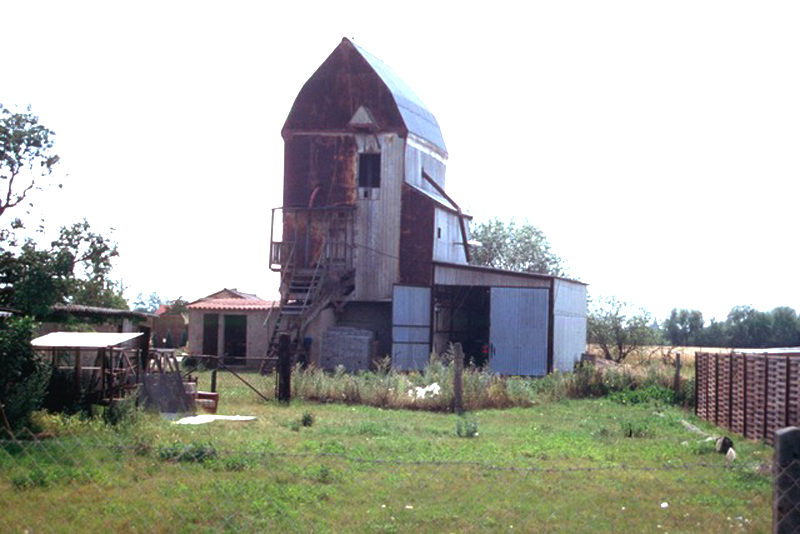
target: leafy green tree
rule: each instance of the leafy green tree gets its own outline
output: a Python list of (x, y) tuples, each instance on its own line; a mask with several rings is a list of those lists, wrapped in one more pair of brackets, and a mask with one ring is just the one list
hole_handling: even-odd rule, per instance
[(772, 329), (769, 341), (769, 346), (774, 347), (788, 347), (797, 346), (800, 339), (800, 323), (796, 311), (790, 307), (782, 306), (784, 307), (777, 307), (770, 312)]
[(662, 325), (662, 329), (666, 338), (672, 345), (679, 346), (688, 346), (696, 343), (698, 334), (702, 331), (704, 324), (704, 320), (701, 312), (697, 310), (690, 310), (684, 309), (678, 310), (674, 308), (671, 312), (669, 318), (666, 319)]
[(726, 321), (717, 321), (713, 318), (708, 325), (695, 334), (693, 343), (698, 346), (707, 347), (731, 347), (730, 336), (728, 329), (728, 325)]
[(742, 348), (759, 348), (766, 347), (770, 341), (772, 330), (772, 317), (769, 313), (761, 312), (749, 306), (735, 306), (729, 313), (726, 322), (730, 337), (730, 343), (733, 347)]
[(71, 226), (62, 228), (58, 238), (51, 243), (49, 248), (40, 249), (34, 241), (29, 239), (17, 250), (13, 247), (3, 247), (0, 242), (0, 304), (19, 310), (24, 314), (42, 319), (48, 315), (53, 304), (64, 303), (127, 309), (127, 302), (124, 298), (121, 284), (109, 278), (113, 260), (118, 254), (117, 245), (106, 236), (92, 231), (86, 220)]
[(187, 311), (188, 302), (180, 297), (176, 299), (172, 300), (160, 297), (157, 293), (153, 292), (146, 299), (141, 292), (134, 303), (134, 311), (153, 313), (157, 311), (162, 305), (166, 306), (166, 314), (179, 314)]
[(659, 339), (659, 331), (650, 327), (652, 318), (649, 312), (643, 308), (637, 308), (629, 303), (617, 300), (613, 298), (601, 299), (592, 307), (587, 321), (588, 341), (598, 346), (606, 359), (622, 363), (629, 355), (640, 347), (657, 343)]
[(14, 113), (0, 104), (0, 185), (0, 218), (6, 210), (22, 204), (30, 192), (41, 187), (41, 179), (49, 175), (60, 158), (53, 153), (54, 133), (39, 123), (39, 118), (31, 113), (30, 106), (26, 113)]
[(471, 233), (472, 239), (482, 244), (472, 249), (472, 264), (515, 271), (539, 273), (560, 276), (564, 275), (563, 260), (552, 252), (550, 243), (540, 229), (526, 221), (518, 226), (513, 219), (507, 224), (498, 217), (473, 226)]

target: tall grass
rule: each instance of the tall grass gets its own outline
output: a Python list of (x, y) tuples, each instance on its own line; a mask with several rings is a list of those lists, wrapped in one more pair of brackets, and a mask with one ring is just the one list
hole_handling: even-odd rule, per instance
[[(573, 398), (603, 397), (614, 393), (654, 387), (669, 390), (673, 387), (674, 367), (662, 361), (652, 361), (633, 366), (597, 367), (588, 364), (571, 372), (556, 372), (542, 378), (520, 377), (502, 377), (485, 369), (471, 366), (464, 368), (462, 379), (464, 409), (469, 410), (532, 406), (538, 403)], [(331, 373), (312, 367), (306, 369), (294, 368), (292, 379), (293, 395), (311, 402), (361, 404), (384, 408), (438, 411), (450, 411), (453, 405), (453, 377), (452, 354), (448, 352), (442, 355), (433, 354), (423, 371), (400, 372), (391, 370), (388, 360), (380, 363), (375, 371), (347, 374), (342, 367)], [(693, 378), (683, 380), (681, 390), (672, 396), (673, 403), (688, 406), (693, 405)], [(418, 390), (433, 385), (438, 384), (438, 392), (418, 394)]]

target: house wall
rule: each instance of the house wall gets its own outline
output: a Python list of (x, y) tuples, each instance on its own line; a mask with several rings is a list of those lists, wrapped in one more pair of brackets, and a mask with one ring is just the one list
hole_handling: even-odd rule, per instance
[(402, 195), (400, 250), (400, 270), (399, 283), (404, 285), (425, 286), (431, 285), (432, 279), (433, 233), (432, 229), (435, 224), (435, 203), (433, 199), (405, 184)]
[(268, 348), (270, 332), (277, 318), (277, 309), (270, 315), (269, 320), (265, 325), (269, 310), (193, 310), (189, 309), (189, 354), (202, 354), (203, 338), (203, 323), (205, 314), (216, 314), (220, 315), (218, 335), (218, 354), (222, 357), (224, 345), (225, 315), (245, 315), (247, 319), (246, 349), (247, 367), (255, 368), (260, 366), (261, 361), (259, 359), (264, 357)]

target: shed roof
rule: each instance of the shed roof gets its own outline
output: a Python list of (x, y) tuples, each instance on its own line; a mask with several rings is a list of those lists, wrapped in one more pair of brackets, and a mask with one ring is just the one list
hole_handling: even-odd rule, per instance
[(50, 310), (55, 314), (65, 314), (81, 316), (96, 317), (114, 317), (136, 319), (147, 319), (155, 316), (149, 313), (118, 309), (72, 304), (54, 304)]
[(102, 348), (115, 346), (142, 335), (142, 333), (114, 333), (92, 332), (53, 332), (44, 336), (38, 337), (30, 342), (34, 347), (45, 348)]
[(363, 105), (382, 130), (398, 130), (401, 134), (410, 133), (428, 142), (446, 156), (447, 151), (441, 130), (435, 117), (417, 95), (388, 65), (345, 37), (300, 90), (283, 128), (283, 132), (322, 129), (346, 129), (350, 120)]

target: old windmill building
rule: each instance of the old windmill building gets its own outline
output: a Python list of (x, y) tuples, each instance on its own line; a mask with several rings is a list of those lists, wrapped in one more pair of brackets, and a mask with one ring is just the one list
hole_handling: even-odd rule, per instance
[(340, 363), (350, 369), (367, 368), (371, 356), (391, 355), (393, 368), (412, 369), (423, 367), (432, 349), (440, 351), (451, 341), (463, 343), (467, 354), (502, 374), (542, 375), (554, 369), (570, 369), (585, 348), (586, 294), (584, 283), (550, 276), (507, 272), (469, 265), (469, 224), (471, 219), (446, 192), (445, 173), (448, 154), (437, 120), (425, 105), (388, 66), (345, 38), (300, 90), (282, 130), (285, 146), (283, 206), (272, 211), (271, 268), (281, 273), (281, 304), (270, 344), (274, 351), (277, 331), (289, 330), (314, 362), (330, 368)]

